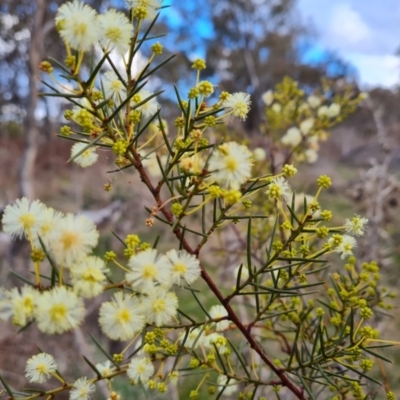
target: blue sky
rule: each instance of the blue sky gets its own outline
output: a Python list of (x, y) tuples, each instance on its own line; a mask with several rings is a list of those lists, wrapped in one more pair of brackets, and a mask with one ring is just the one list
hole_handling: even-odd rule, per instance
[[(294, 15), (304, 24), (310, 27), (315, 33), (315, 40), (312, 48), (306, 56), (316, 60), (326, 51), (333, 52), (356, 68), (359, 82), (363, 87), (368, 88), (376, 86), (392, 87), (400, 84), (400, 58), (395, 55), (396, 50), (400, 48), (400, 0), (297, 0), (297, 11)], [(182, 25), (187, 26), (189, 35), (199, 35), (205, 37), (210, 31), (210, 26), (207, 21), (208, 13), (207, 7), (198, 7), (198, 0), (184, 0), (186, 7), (196, 9), (197, 21), (188, 21), (185, 15), (179, 15), (173, 5), (183, 0), (166, 0), (171, 6), (165, 14), (170, 23), (176, 26)], [(203, 49), (199, 48), (198, 54), (190, 56), (202, 56)], [(112, 0), (112, 2), (121, 3), (125, 0)]]
[(298, 9), (301, 20), (313, 28), (316, 34), (316, 42), (315, 49), (316, 53), (321, 49), (332, 51), (353, 65), (358, 71), (359, 82), (365, 87), (380, 86), (391, 87), (400, 83), (400, 59), (394, 54), (400, 46), (400, 0), (298, 0)]
[[(400, 46), (400, 0), (297, 0), (297, 8), (295, 16), (315, 33), (312, 47), (305, 56), (311, 60), (316, 61), (328, 52), (333, 52), (356, 69), (359, 82), (363, 88), (369, 88), (377, 86), (390, 87), (400, 84), (400, 58), (394, 54)], [(203, 37), (209, 30), (207, 23), (207, 11), (204, 7), (198, 10), (198, 18), (195, 24), (189, 23), (190, 34), (199, 34)], [(182, 0), (170, 0), (169, 2), (172, 6), (168, 11), (170, 23), (177, 25), (188, 25), (188, 20), (174, 11), (173, 3)], [(199, 0), (186, 0), (185, 7), (197, 6)]]

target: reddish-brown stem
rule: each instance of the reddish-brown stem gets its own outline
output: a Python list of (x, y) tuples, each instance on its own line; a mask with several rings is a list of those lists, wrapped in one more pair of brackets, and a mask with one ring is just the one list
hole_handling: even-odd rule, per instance
[[(263, 361), (280, 379), (280, 385), (287, 387), (299, 400), (306, 400), (303, 393), (303, 389), (294, 384), (285, 373), (283, 369), (277, 367), (252, 336), (250, 331), (240, 320), (232, 308), (229, 304), (229, 300), (225, 299), (219, 289), (203, 267), (201, 267), (201, 275), (203, 279), (214, 294), (227, 311), (229, 320), (233, 322), (242, 333), (252, 349), (258, 354)], [(132, 145), (130, 150), (133, 156), (131, 161), (139, 173), (141, 180), (147, 187), (155, 199), (157, 206), (164, 216), (167, 221), (173, 224), (174, 222), (172, 213), (165, 207), (160, 195), (160, 185), (155, 189), (141, 163), (140, 156)], [(197, 256), (196, 252), (182, 236), (182, 230), (177, 226), (174, 231), (175, 235), (182, 243), (183, 248), (189, 253)]]

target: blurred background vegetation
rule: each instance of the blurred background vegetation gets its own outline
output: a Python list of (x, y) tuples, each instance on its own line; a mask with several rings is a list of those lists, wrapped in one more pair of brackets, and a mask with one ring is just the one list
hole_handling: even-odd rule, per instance
[[(376, 259), (382, 267), (385, 282), (394, 289), (399, 282), (400, 242), (400, 86), (364, 87), (359, 83), (357, 68), (328, 49), (318, 48), (318, 57), (305, 56), (315, 52), (318, 35), (302, 14), (301, 2), (293, 0), (222, 0), (186, 1), (170, 0), (171, 8), (164, 9), (155, 34), (169, 33), (162, 41), (166, 55), (177, 53), (177, 57), (151, 83), (153, 89), (167, 89), (159, 101), (163, 108), (163, 117), (170, 122), (178, 115), (173, 100), (173, 84), (177, 82), (184, 92), (188, 89), (194, 72), (190, 69), (193, 59), (199, 56), (206, 59), (207, 65), (203, 78), (219, 85), (220, 89), (231, 92), (244, 91), (252, 95), (252, 108), (246, 122), (233, 126), (238, 135), (248, 138), (253, 147), (263, 147), (266, 129), (265, 110), (262, 95), (287, 76), (294, 78), (307, 94), (319, 90), (322, 78), (329, 79), (333, 96), (349, 84), (355, 96), (365, 90), (369, 96), (356, 113), (334, 129), (328, 141), (322, 144), (318, 160), (313, 164), (301, 166), (296, 188), (311, 195), (316, 177), (323, 173), (331, 176), (334, 184), (324, 199), (324, 208), (329, 208), (344, 218), (356, 212), (367, 216), (371, 222), (368, 234), (357, 250), (363, 259)], [(67, 104), (37, 95), (41, 91), (39, 63), (48, 56), (63, 60), (66, 54), (54, 26), (54, 17), (58, 7), (65, 0), (0, 0), (0, 210), (16, 198), (24, 195), (33, 198), (39, 198), (48, 205), (66, 212), (84, 212), (93, 217), (103, 231), (99, 252), (115, 247), (115, 239), (110, 232), (111, 227), (122, 235), (132, 232), (142, 232), (144, 240), (152, 241), (144, 226), (143, 209), (136, 206), (148, 202), (134, 173), (106, 174), (113, 164), (104, 153), (96, 167), (83, 170), (65, 162), (69, 157), (70, 143), (56, 137), (65, 121), (62, 116)], [(24, 379), (18, 371), (41, 339), (36, 332), (25, 332), (15, 338), (13, 328), (0, 332), (0, 373), (17, 385), (23, 385)], [(23, 269), (29, 261), (29, 250), (20, 242), (12, 242), (0, 233), (0, 280), (2, 285), (13, 279), (8, 269)], [(65, 335), (59, 350), (67, 365), (71, 360), (67, 350), (72, 345), (85, 352), (85, 339), (77, 334)], [(400, 318), (396, 316), (381, 323), (393, 339), (399, 339)], [(107, 0), (87, 0), (88, 4), (101, 11), (110, 6), (125, 7), (122, 2)], [(396, 386), (400, 388), (399, 369), (387, 372)], [(400, 369), (400, 353), (398, 349), (394, 353), (394, 364)], [(103, 191), (103, 185), (111, 181), (114, 188), (109, 192)], [(51, 338), (45, 343), (48, 347), (57, 345), (57, 339)], [(97, 318), (94, 313), (89, 319), (88, 326), (93, 327)], [(148, 55), (144, 50), (141, 57), (145, 60)], [(16, 368), (9, 367), (15, 361)]]

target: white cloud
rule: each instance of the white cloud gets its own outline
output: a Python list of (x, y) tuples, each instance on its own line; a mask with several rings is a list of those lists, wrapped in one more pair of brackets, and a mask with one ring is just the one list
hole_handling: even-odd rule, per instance
[(391, 87), (400, 83), (400, 60), (397, 56), (391, 55), (373, 55), (349, 54), (345, 58), (358, 69), (360, 73), (361, 82), (368, 86), (378, 86)]
[(332, 39), (333, 39), (333, 45), (343, 47), (349, 45), (359, 45), (366, 40), (371, 39), (371, 30), (365, 22), (360, 14), (352, 8), (350, 4), (346, 3), (340, 3), (335, 6), (332, 12), (332, 16), (329, 23), (328, 29), (324, 34)]
[(379, 85), (389, 87), (400, 83), (400, 61), (395, 55), (396, 50), (400, 47), (400, 7), (399, 0), (370, 1), (352, 0), (327, 1), (315, 0), (298, 0), (298, 9), (305, 19), (312, 22), (317, 34), (317, 46), (334, 52), (345, 61), (352, 63), (359, 70), (360, 83), (364, 85), (375, 86)]

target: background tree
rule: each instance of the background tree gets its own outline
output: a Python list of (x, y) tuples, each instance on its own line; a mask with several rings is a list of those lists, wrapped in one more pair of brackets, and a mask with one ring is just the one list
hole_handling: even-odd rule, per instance
[[(4, 42), (2, 58), (0, 58), (0, 70), (2, 71), (0, 79), (0, 108), (2, 112), (1, 121), (9, 132), (23, 131), (24, 148), (19, 167), (19, 195), (34, 198), (33, 182), (34, 168), (39, 140), (39, 123), (36, 113), (39, 105), (45, 111), (44, 132), (49, 132), (49, 108), (46, 99), (38, 99), (40, 83), (39, 78), (40, 73), (39, 65), (48, 51), (61, 57), (62, 47), (56, 46), (54, 18), (57, 7), (65, 1), (60, 0), (48, 2), (44, 0), (27, 1), (29, 0), (14, 1), (6, 0), (1, 7), (2, 14), (0, 30)], [(102, 0), (92, 2), (94, 7), (101, 5)]]
[[(304, 58), (312, 38), (312, 30), (304, 25), (298, 16), (295, 0), (268, 0), (264, 1), (252, 0), (208, 0), (200, 9), (189, 2), (180, 2), (174, 5), (174, 16), (172, 20), (176, 30), (173, 47), (183, 47), (188, 54), (204, 52), (208, 68), (205, 72), (229, 93), (233, 90), (251, 93), (253, 99), (252, 110), (246, 121), (246, 130), (255, 131), (259, 125), (262, 105), (255, 102), (266, 91), (270, 89), (286, 75), (291, 76), (310, 91), (319, 85), (322, 77), (328, 75), (334, 79), (355, 76), (352, 68), (333, 54), (327, 52), (319, 55), (319, 62), (311, 64)], [(189, 25), (188, 21), (199, 20), (199, 13), (202, 24)], [(169, 75), (169, 79), (176, 80), (175, 76)], [(189, 60), (185, 65), (190, 66)], [(175, 72), (181, 74), (180, 69)]]

